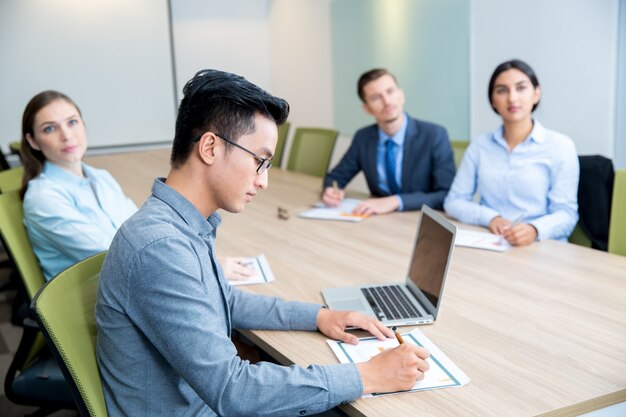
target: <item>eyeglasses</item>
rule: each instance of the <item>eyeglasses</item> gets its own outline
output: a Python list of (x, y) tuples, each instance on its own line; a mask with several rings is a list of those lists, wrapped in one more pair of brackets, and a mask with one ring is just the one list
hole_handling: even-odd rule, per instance
[[(270, 169), (272, 167), (272, 163), (273, 157), (269, 158), (265, 158), (230, 140), (216, 133), (213, 134), (218, 137), (232, 145), (252, 155), (259, 163), (256, 172), (259, 175)], [(197, 136), (192, 139), (194, 143), (200, 140), (201, 136)]]

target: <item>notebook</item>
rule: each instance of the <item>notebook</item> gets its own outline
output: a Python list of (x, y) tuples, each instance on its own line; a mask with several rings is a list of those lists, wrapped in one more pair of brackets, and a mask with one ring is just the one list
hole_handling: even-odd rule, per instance
[(387, 326), (429, 324), (434, 322), (439, 311), (446, 277), (452, 256), (456, 231), (456, 226), (428, 206), (423, 205), (414, 248), (407, 276), (404, 283), (396, 283), (369, 285), (356, 287), (327, 288), (322, 291), (325, 302), (330, 308), (340, 310), (352, 310), (376, 317)]

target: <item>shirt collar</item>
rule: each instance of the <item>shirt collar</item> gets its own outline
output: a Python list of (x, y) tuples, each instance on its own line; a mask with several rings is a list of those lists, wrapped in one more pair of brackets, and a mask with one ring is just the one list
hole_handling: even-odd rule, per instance
[(212, 213), (206, 220), (190, 201), (175, 190), (165, 183), (165, 178), (156, 178), (153, 184), (152, 194), (174, 209), (189, 226), (193, 230), (197, 231), (201, 236), (209, 236), (214, 234), (221, 221), (221, 216), (216, 212)]
[(389, 137), (397, 146), (402, 147), (405, 140), (406, 133), (408, 122), (408, 115), (403, 111), (403, 123), (401, 127), (395, 134), (390, 137), (385, 133), (382, 129), (378, 128), (378, 132), (379, 144), (384, 144)]
[[(42, 173), (49, 178), (55, 180), (62, 181), (69, 184), (74, 185), (80, 185), (84, 183), (89, 180), (85, 178), (80, 177), (48, 161), (45, 161), (43, 166)], [(89, 170), (85, 170), (86, 166), (85, 164), (82, 164), (82, 169), (87, 177)]]
[[(546, 139), (546, 130), (541, 123), (537, 120), (533, 118), (533, 128), (531, 132), (524, 142), (528, 141), (532, 141), (539, 144), (544, 143)], [(493, 135), (493, 140), (501, 144), (506, 147), (506, 141), (503, 135), (503, 125), (501, 125)]]

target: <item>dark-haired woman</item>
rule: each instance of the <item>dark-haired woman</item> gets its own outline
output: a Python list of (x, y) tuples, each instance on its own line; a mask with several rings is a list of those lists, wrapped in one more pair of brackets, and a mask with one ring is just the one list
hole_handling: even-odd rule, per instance
[[(577, 192), (579, 176), (578, 156), (573, 141), (565, 135), (545, 128), (532, 115), (541, 98), (541, 89), (535, 72), (525, 63), (519, 60), (511, 60), (498, 65), (490, 80), (488, 94), (492, 108), (502, 118), (502, 125), (494, 132), (481, 135), (474, 139), (466, 151), (449, 193), (444, 201), (444, 208), (447, 214), (465, 223), (485, 226), (493, 233), (501, 235), (512, 245), (527, 245), (537, 240), (551, 239), (564, 240), (570, 235), (578, 220), (577, 207)], [(480, 202), (474, 202), (474, 195), (477, 191), (480, 195)]]
[[(67, 95), (56, 91), (45, 91), (34, 96), (27, 105), (23, 114), (21, 151), (24, 168), (23, 189), (24, 224), (46, 280), (50, 279), (63, 270), (77, 262), (107, 249), (121, 224), (137, 211), (137, 207), (122, 191), (120, 186), (107, 171), (91, 167), (82, 161), (87, 148), (86, 133), (80, 109)], [(228, 258), (223, 262), (225, 275), (230, 279), (243, 279), (249, 277), (253, 271), (250, 267), (243, 265), (240, 258)]]

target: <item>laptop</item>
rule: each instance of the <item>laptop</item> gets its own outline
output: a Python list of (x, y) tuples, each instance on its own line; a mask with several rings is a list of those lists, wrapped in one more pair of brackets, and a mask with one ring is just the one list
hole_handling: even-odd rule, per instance
[(396, 326), (430, 324), (434, 322), (440, 309), (445, 280), (451, 260), (456, 231), (456, 226), (428, 206), (423, 205), (414, 248), (407, 277), (404, 283), (394, 283), (338, 288), (326, 288), (322, 292), (326, 304), (333, 309), (358, 311), (377, 318), (387, 326)]

